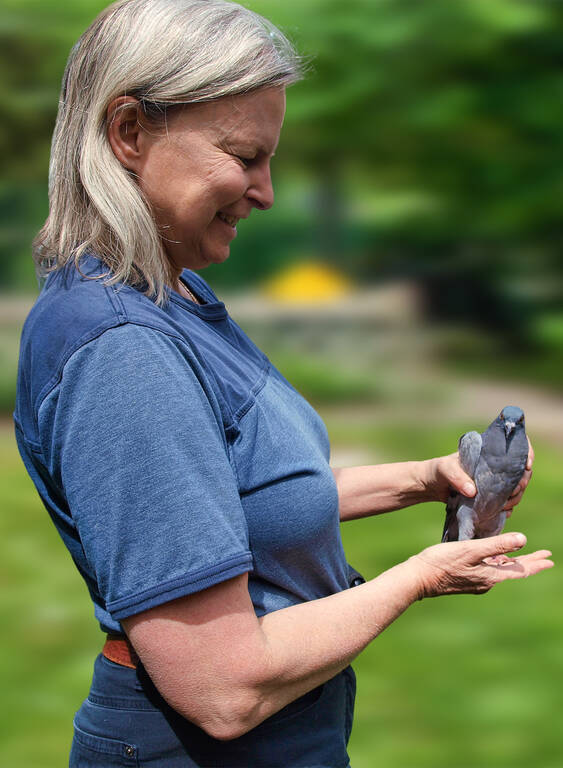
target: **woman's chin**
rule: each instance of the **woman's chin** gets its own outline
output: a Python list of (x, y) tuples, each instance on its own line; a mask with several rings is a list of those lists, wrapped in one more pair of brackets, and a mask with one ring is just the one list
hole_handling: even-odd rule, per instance
[(213, 264), (221, 264), (229, 258), (230, 252), (230, 248), (220, 248), (201, 250), (195, 255), (193, 253), (187, 254), (180, 258), (175, 258), (173, 264), (181, 264), (181, 269), (200, 270), (205, 268)]
[(227, 247), (226, 249), (218, 249), (213, 251), (206, 255), (204, 267), (212, 264), (216, 264), (216, 265), (224, 263), (228, 259), (230, 255), (230, 248)]

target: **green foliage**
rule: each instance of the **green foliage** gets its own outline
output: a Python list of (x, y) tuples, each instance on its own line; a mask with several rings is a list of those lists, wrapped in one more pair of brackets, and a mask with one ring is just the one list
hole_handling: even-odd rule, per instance
[[(407, 223), (412, 238), (419, 241), (421, 225), (428, 236), (451, 243), (470, 238), (502, 240), (532, 234), (554, 224), (559, 215), (555, 202), (562, 185), (552, 161), (561, 141), (556, 96), (563, 88), (563, 80), (557, 68), (562, 17), (559, 5), (501, 1), (444, 3), (436, 0), (421, 3), (410, 0), (355, 0), (344, 5), (336, 0), (321, 0), (298, 5), (286, 2), (276, 17), (291, 31), (305, 52), (312, 55), (313, 74), (291, 93), (285, 142), (299, 163), (308, 163), (318, 174), (329, 163), (344, 172), (345, 166), (354, 165), (366, 178), (392, 190), (422, 190), (441, 201), (440, 212)], [(251, 4), (259, 11), (274, 12), (265, 1)]]

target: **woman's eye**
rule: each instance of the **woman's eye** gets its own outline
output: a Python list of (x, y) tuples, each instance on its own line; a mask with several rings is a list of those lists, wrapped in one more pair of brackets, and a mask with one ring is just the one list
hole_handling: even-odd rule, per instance
[(248, 165), (252, 162), (253, 158), (241, 156), (239, 155), (235, 155), (235, 157), (244, 167), (248, 167)]

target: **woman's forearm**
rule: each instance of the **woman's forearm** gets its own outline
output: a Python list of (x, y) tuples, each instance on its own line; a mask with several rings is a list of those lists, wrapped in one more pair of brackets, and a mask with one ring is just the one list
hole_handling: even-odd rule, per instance
[(247, 576), (243, 575), (199, 593), (147, 611), (145, 615), (125, 620), (124, 625), (135, 648), (153, 681), (169, 704), (181, 714), (218, 739), (237, 738), (297, 698), (330, 679), (345, 667), (419, 596), (421, 579), (418, 566), (412, 560), (394, 567), (363, 585), (326, 597), (276, 611), (257, 620), (248, 595)]
[(268, 614), (258, 621), (264, 636), (268, 661), (266, 677), (260, 683), (260, 688), (268, 694), (258, 718), (266, 717), (315, 687), (325, 682), (350, 664), (363, 649), (420, 597), (420, 580), (415, 561), (407, 561), (387, 570), (374, 579), (359, 586), (331, 596)]
[(431, 461), (413, 461), (407, 462), (333, 469), (339, 495), (340, 517), (342, 521), (375, 515), (430, 500), (427, 483)]
[(151, 678), (168, 703), (182, 715), (217, 739), (234, 739), (248, 731), (295, 699), (331, 678), (345, 667), (416, 599), (452, 593), (483, 593), (500, 581), (524, 578), (551, 567), (550, 551), (544, 550), (512, 559), (504, 555), (520, 548), (527, 542), (522, 534), (505, 534), (487, 539), (434, 545), (364, 584), (333, 595), (276, 611), (257, 620), (248, 591), (248, 576), (244, 574), (189, 596), (167, 603), (126, 619), (122, 623)]

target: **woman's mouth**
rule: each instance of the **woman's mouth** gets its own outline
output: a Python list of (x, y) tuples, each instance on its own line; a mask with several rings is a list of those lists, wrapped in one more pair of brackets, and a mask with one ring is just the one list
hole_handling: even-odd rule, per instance
[(235, 216), (229, 215), (221, 212), (217, 212), (217, 217), (224, 222), (234, 229), (235, 229), (239, 219), (240, 218)]

